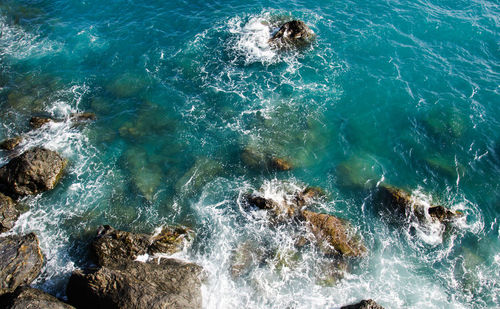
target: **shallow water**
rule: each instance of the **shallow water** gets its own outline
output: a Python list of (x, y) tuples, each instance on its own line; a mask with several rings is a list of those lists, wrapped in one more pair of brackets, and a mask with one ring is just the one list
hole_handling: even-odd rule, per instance
[[(499, 40), (500, 6), (494, 1), (334, 1), (327, 3), (308, 1), (261, 1), (250, 4), (239, 1), (111, 1), (6, 1), (0, 2), (0, 139), (26, 134), (21, 151), (38, 144), (57, 151), (70, 160), (67, 173), (55, 190), (22, 201), (31, 209), (21, 217), (12, 233), (37, 232), (47, 263), (34, 285), (64, 298), (64, 287), (72, 269), (88, 266), (87, 246), (99, 224), (109, 224), (121, 229), (150, 232), (162, 224), (188, 224), (198, 232), (193, 247), (179, 256), (202, 264), (210, 276), (202, 289), (205, 308), (333, 308), (369, 297), (388, 308), (479, 308), (500, 306), (500, 248), (499, 235), (500, 189), (497, 181), (500, 170)], [(305, 247), (296, 258), (293, 250), (298, 227), (270, 225), (265, 213), (245, 209), (241, 203), (243, 194), (262, 189), (265, 196), (279, 198), (291, 188), (303, 188), (309, 185), (324, 188), (327, 196), (313, 207), (351, 221), (369, 249), (368, 256), (349, 268), (343, 279), (325, 286), (320, 275), (325, 258), (315, 247)], [(466, 217), (444, 232), (442, 226), (424, 226), (411, 222), (396, 224), (375, 204), (373, 187), (382, 181), (408, 189), (420, 200), (437, 202), (465, 213)], [(267, 46), (267, 39), (277, 23), (294, 18), (304, 20), (318, 36), (306, 50), (278, 53)], [(231, 278), (233, 251), (246, 242), (266, 249), (266, 262), (255, 264), (242, 278)], [(28, 131), (29, 116), (48, 114), (65, 120), (72, 112), (95, 112), (97, 121), (77, 128), (68, 121), (52, 124), (39, 131)], [(295, 168), (279, 173), (262, 166), (254, 167), (240, 155), (246, 151), (286, 158)], [(10, 154), (0, 153), (0, 164), (6, 163)]]

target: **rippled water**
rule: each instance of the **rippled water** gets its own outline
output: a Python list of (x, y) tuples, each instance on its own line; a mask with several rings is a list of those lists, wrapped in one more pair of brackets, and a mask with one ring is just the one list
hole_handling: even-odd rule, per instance
[[(500, 172), (500, 72), (499, 5), (494, 1), (331, 1), (327, 3), (308, 1), (241, 2), (193, 1), (4, 1), (0, 2), (0, 139), (25, 134), (21, 150), (40, 144), (58, 151), (70, 160), (69, 170), (55, 190), (22, 201), (31, 209), (22, 215), (12, 233), (37, 232), (47, 263), (34, 285), (64, 298), (66, 281), (74, 268), (88, 266), (87, 246), (99, 224), (110, 224), (121, 229), (150, 232), (162, 224), (188, 224), (198, 231), (194, 246), (179, 256), (202, 264), (210, 275), (202, 290), (205, 308), (332, 308), (370, 297), (388, 308), (479, 308), (500, 306), (500, 250), (499, 234), (500, 190), (497, 179)], [(271, 226), (264, 212), (247, 210), (242, 205), (243, 194), (258, 190), (268, 197), (281, 198), (284, 193), (310, 185), (322, 187), (327, 194), (314, 208), (349, 220), (363, 239), (370, 252), (334, 284), (325, 284), (322, 275), (327, 259), (313, 246), (294, 253), (298, 227), (287, 225)], [(371, 187), (383, 182), (405, 188), (424, 203), (437, 202), (467, 215), (445, 231), (441, 225), (424, 226), (410, 222), (397, 224), (376, 204)], [(278, 23), (295, 18), (305, 21), (318, 36), (314, 44), (305, 50), (279, 53), (269, 48), (266, 41)], [(267, 261), (255, 264), (244, 276), (235, 279), (231, 275), (233, 253), (246, 244), (264, 249)], [(97, 122), (75, 128), (70, 121), (54, 123), (38, 131), (28, 131), (29, 116), (47, 114), (66, 120), (72, 112), (96, 112)], [(248, 166), (242, 156), (247, 151), (287, 158), (295, 169), (283, 172)], [(0, 153), (0, 165), (8, 161), (9, 153)]]

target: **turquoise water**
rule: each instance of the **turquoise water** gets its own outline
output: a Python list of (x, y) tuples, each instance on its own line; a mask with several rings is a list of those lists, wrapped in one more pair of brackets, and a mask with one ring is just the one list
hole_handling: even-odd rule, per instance
[[(25, 133), (22, 150), (38, 144), (57, 151), (71, 160), (67, 173), (55, 190), (22, 201), (31, 209), (19, 219), (13, 233), (37, 232), (47, 262), (35, 286), (62, 297), (71, 270), (88, 265), (87, 246), (100, 223), (134, 231), (150, 232), (163, 224), (188, 224), (198, 233), (193, 247), (178, 256), (202, 264), (209, 274), (203, 290), (205, 308), (333, 308), (368, 297), (389, 308), (480, 308), (500, 306), (500, 246), (499, 235), (500, 193), (500, 103), (500, 5), (495, 1), (255, 1), (250, 4), (242, 1), (24, 1), (3, 0), (0, 5), (0, 139)], [(270, 228), (261, 212), (250, 213), (241, 207), (241, 195), (262, 188), (267, 196), (278, 196), (285, 186), (304, 188), (307, 184), (324, 188), (328, 197), (315, 208), (351, 220), (371, 252), (333, 287), (317, 283), (324, 257), (310, 247), (295, 264), (283, 266), (275, 259), (252, 268), (244, 278), (234, 279), (230, 275), (231, 253), (243, 242), (251, 240), (279, 253), (290, 251), (295, 240), (290, 227)], [(466, 214), (449, 230), (410, 223), (394, 224), (377, 208), (369, 186), (382, 181), (408, 189), (423, 201), (433, 200)], [(266, 46), (270, 23), (293, 18), (304, 20), (318, 36), (312, 47), (300, 52), (277, 53)], [(27, 130), (30, 115), (48, 114), (62, 119), (82, 110), (96, 113), (97, 121), (77, 128), (68, 122), (56, 123), (36, 132)], [(252, 168), (242, 162), (241, 153), (248, 149), (289, 159), (295, 169), (283, 172)], [(8, 161), (8, 153), (0, 153), (0, 165)]]

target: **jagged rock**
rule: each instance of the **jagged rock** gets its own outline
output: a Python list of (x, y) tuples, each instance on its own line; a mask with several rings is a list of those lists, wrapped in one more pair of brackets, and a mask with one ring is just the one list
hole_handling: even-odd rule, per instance
[(7, 164), (0, 168), (0, 188), (3, 192), (17, 196), (34, 195), (49, 190), (53, 189), (61, 177), (65, 168), (67, 161), (54, 151), (38, 147), (30, 149), (12, 160)]
[(270, 46), (277, 49), (282, 49), (286, 50), (292, 48), (298, 48), (306, 46), (311, 43), (315, 36), (315, 34), (303, 21), (297, 20), (293, 20), (283, 24), (280, 28), (272, 37), (269, 41)]
[(315, 236), (321, 247), (327, 254), (341, 254), (342, 256), (355, 257), (361, 257), (366, 255), (367, 250), (346, 221), (340, 219), (332, 215), (313, 212), (308, 210), (303, 210), (302, 215), (306, 223), (309, 225), (312, 232)]
[(181, 250), (187, 242), (193, 238), (193, 233), (190, 229), (183, 227), (164, 227), (161, 232), (157, 235), (136, 234), (124, 231), (116, 230), (108, 225), (99, 227), (96, 238), (92, 244), (92, 252), (99, 266), (104, 266), (115, 267), (129, 261), (135, 260), (138, 256), (146, 254), (152, 255), (159, 253), (172, 254)]
[(9, 197), (4, 195), (5, 194), (0, 193), (0, 233), (10, 230), (14, 225), (16, 221), (20, 214), (13, 200)]
[(18, 286), (30, 284), (40, 273), (43, 263), (43, 256), (39, 246), (38, 238), (35, 234), (31, 233), (24, 236), (12, 235), (0, 239), (0, 294), (9, 293), (13, 292)]
[[(379, 197), (384, 206), (388, 208), (390, 211), (394, 211), (398, 214), (408, 216), (415, 216), (421, 223), (426, 221), (426, 207), (417, 200), (413, 199), (409, 193), (403, 190), (383, 183), (379, 188)], [(431, 219), (444, 223), (463, 216), (462, 212), (458, 211), (453, 211), (439, 205), (432, 205), (427, 209), (427, 213)]]
[(0, 307), (7, 309), (48, 309), (46, 308), (55, 309), (73, 309), (75, 308), (61, 301), (55, 297), (40, 290), (25, 286), (19, 288), (14, 291), (16, 292), (3, 296), (0, 300)]
[(196, 264), (183, 262), (173, 259), (162, 259), (157, 263), (144, 263), (136, 261), (129, 261), (117, 268), (102, 267), (97, 270), (92, 270), (87, 272), (75, 271), (70, 278), (67, 289), (67, 293), (70, 304), (78, 308), (119, 308), (123, 309), (150, 308), (181, 308), (190, 309), (201, 308), (202, 304), (201, 290), (202, 268)]
[(7, 139), (5, 140), (0, 143), (0, 149), (6, 150), (10, 151), (15, 149), (23, 140), (24, 139), (20, 136), (18, 136), (13, 138)]
[(32, 129), (36, 129), (40, 128), (44, 125), (50, 122), (54, 122), (55, 121), (54, 119), (49, 117), (45, 117), (33, 116), (32, 118), (31, 116), (30, 122), (29, 122)]
[(385, 308), (381, 306), (371, 299), (367, 299), (369, 300), (362, 300), (361, 302), (354, 304), (341, 307), (341, 309), (383, 309)]

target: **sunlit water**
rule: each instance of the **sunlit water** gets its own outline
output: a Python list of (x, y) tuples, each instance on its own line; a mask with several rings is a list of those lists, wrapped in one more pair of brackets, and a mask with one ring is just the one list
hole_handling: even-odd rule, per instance
[[(387, 308), (479, 308), (500, 306), (499, 177), (500, 169), (500, 49), (499, 26), (500, 6), (494, 1), (301, 1), (248, 2), (238, 1), (14, 1), (0, 2), (0, 139), (24, 134), (19, 152), (39, 144), (59, 152), (71, 162), (61, 183), (52, 191), (21, 201), (30, 207), (10, 233), (37, 232), (47, 263), (34, 285), (63, 298), (71, 270), (88, 265), (88, 245), (100, 223), (132, 231), (150, 232), (164, 224), (187, 224), (198, 233), (192, 247), (176, 256), (202, 264), (209, 276), (202, 289), (205, 308), (333, 308), (370, 297)], [(313, 210), (334, 214), (351, 222), (369, 250), (368, 256), (350, 266), (343, 279), (324, 285), (323, 268), (329, 261), (314, 245), (295, 252), (296, 235), (308, 235), (303, 226), (291, 224), (273, 225), (265, 212), (244, 207), (243, 196), (251, 191), (277, 199), (311, 185), (323, 188), (327, 195), (312, 205)], [(466, 214), (450, 227), (391, 218), (376, 202), (374, 186), (382, 182), (408, 189), (424, 205), (439, 203)], [(267, 40), (280, 22), (297, 18), (306, 22), (317, 35), (315, 42), (305, 50), (280, 53), (268, 47)], [(251, 168), (240, 157), (247, 150), (288, 159), (295, 169), (283, 172)], [(49, 115), (65, 120), (73, 112), (95, 112), (97, 121), (76, 127), (68, 119), (30, 132), (28, 122), (31, 115)], [(230, 274), (235, 252), (247, 245), (266, 256), (254, 264), (237, 279)], [(0, 165), (9, 161), (9, 153), (0, 153)]]

